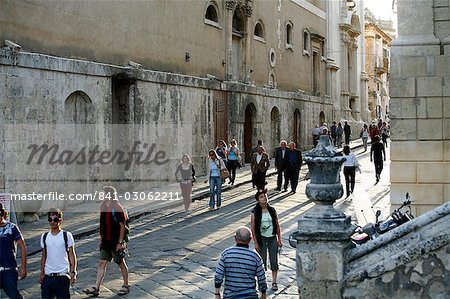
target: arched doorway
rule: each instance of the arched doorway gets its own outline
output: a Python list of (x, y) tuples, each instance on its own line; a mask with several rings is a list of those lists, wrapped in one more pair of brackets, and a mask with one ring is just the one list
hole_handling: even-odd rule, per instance
[(293, 122), (292, 126), (293, 130), (293, 142), (295, 142), (298, 147), (299, 144), (300, 139), (301, 141), (300, 131), (301, 133), (300, 124), (300, 113), (299, 109), (295, 109), (293, 116)]
[(64, 119), (65, 123), (72, 124), (91, 124), (95, 123), (93, 112), (94, 108), (91, 100), (85, 92), (81, 91), (75, 91), (66, 98), (64, 105)]
[(271, 142), (271, 152), (273, 152), (278, 145), (281, 139), (281, 117), (279, 111), (277, 107), (273, 107), (271, 111), (271, 135), (272, 139)]
[(324, 125), (322, 124), (326, 122), (325, 117), (325, 115), (323, 111), (322, 110), (319, 114), (319, 126), (320, 126)]
[(256, 111), (255, 105), (251, 103), (249, 104), (248, 104), (245, 110), (244, 131), (244, 143), (245, 163), (249, 163), (251, 159), (251, 152), (253, 141), (253, 122)]

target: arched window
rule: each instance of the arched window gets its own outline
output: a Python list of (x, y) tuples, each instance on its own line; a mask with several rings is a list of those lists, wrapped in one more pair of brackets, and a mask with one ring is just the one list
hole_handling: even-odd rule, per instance
[(254, 34), (255, 39), (262, 41), (264, 41), (264, 28), (263, 24), (261, 20), (258, 20), (256, 24), (255, 23)]
[(215, 2), (211, 1), (208, 5), (205, 12), (205, 23), (211, 25), (218, 27), (219, 27), (219, 18), (218, 7)]
[(269, 88), (273, 88), (275, 89), (277, 87), (276, 78), (274, 73), (273, 70), (269, 72), (269, 83), (268, 81)]
[(309, 29), (304, 29), (303, 32), (302, 37), (303, 35), (303, 55), (308, 55), (309, 57), (310, 49), (310, 34), (308, 30)]
[(82, 91), (75, 91), (65, 100), (64, 111), (65, 109), (64, 117), (65, 123), (76, 124), (91, 124), (95, 123), (93, 112), (93, 105), (91, 100), (87, 94)]
[(286, 24), (286, 49), (293, 49), (293, 26), (292, 22), (288, 21)]

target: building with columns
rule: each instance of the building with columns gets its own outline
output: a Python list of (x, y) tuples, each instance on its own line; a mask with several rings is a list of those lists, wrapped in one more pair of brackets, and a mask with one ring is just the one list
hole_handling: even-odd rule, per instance
[[(105, 125), (133, 125), (133, 129), (146, 125), (172, 125), (171, 129), (164, 130), (175, 136), (187, 136), (179, 131), (182, 126), (192, 132), (189, 144), (176, 144), (191, 156), (200, 174), (204, 169), (206, 153), (221, 140), (236, 139), (247, 160), (257, 139), (262, 139), (270, 154), (282, 139), (296, 142), (301, 149), (311, 149), (312, 143), (311, 129), (318, 123), (347, 120), (352, 127), (356, 139), (361, 124), (369, 119), (367, 92), (367, 76), (364, 71), (364, 30), (363, 1), (266, 0), (115, 1), (113, 5), (106, 1), (36, 1), (3, 0), (0, 16), (0, 41), (8, 40), (20, 45), (20, 50), (5, 42), (0, 58), (0, 76), (5, 83), (0, 90), (0, 110), (5, 117), (0, 119), (3, 128), (11, 123), (32, 125), (61, 123), (94, 125), (96, 130), (104, 130)], [(14, 190), (17, 186), (11, 175), (20, 165), (8, 163), (15, 153), (6, 147), (13, 141), (1, 144), (5, 154), (0, 164), (3, 185), (0, 189)], [(161, 148), (173, 148), (169, 138), (159, 140)], [(117, 144), (113, 137), (105, 133), (100, 142)], [(162, 172), (167, 180), (173, 179), (169, 168)], [(179, 157), (175, 155), (169, 159), (172, 167), (178, 162)], [(97, 170), (88, 170), (91, 177), (98, 175)]]
[(387, 120), (389, 117), (389, 87), (390, 57), (390, 49), (393, 36), (391, 36), (386, 32), (382, 28), (381, 22), (377, 21), (373, 16), (370, 11), (366, 9), (365, 12), (365, 68), (368, 78), (368, 107), (370, 111), (370, 119), (380, 119)]
[(435, 0), (431, 1), (417, 0), (398, 0), (398, 37), (393, 43), (391, 55), (392, 59), (391, 64), (392, 68), (390, 83), (391, 101), (390, 105), (391, 119), (391, 198), (392, 208), (398, 207), (404, 198), (405, 193), (409, 192), (414, 201), (413, 206), (415, 215), (422, 214), (436, 206), (449, 201), (450, 195), (450, 20), (450, 0)]

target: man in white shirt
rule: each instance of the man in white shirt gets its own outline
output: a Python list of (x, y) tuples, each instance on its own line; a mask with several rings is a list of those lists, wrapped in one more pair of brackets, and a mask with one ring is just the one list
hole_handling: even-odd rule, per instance
[(40, 243), (43, 250), (41, 260), (41, 272), (39, 278), (41, 285), (41, 298), (70, 298), (70, 284), (75, 283), (77, 274), (76, 269), (77, 261), (74, 246), (74, 240), (71, 233), (61, 229), (63, 214), (60, 209), (51, 208), (48, 213), (48, 219), (51, 228), (49, 232), (42, 234)]

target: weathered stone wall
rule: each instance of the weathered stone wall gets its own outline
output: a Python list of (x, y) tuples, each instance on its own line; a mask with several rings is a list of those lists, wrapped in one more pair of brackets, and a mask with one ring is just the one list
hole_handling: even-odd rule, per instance
[[(69, 145), (78, 142), (82, 131), (88, 144), (97, 144), (103, 149), (115, 148), (115, 126), (124, 125), (128, 134), (133, 131), (132, 137), (121, 138), (130, 143), (134, 140), (146, 140), (149, 136), (164, 137), (158, 145), (158, 149), (164, 149), (168, 155), (169, 163), (158, 168), (158, 180), (172, 181), (174, 169), (183, 153), (191, 154), (199, 175), (204, 174), (207, 151), (215, 146), (215, 92), (227, 93), (229, 121), (225, 124), (229, 139), (236, 138), (244, 152), (244, 128), (246, 107), (250, 104), (255, 108), (250, 145), (254, 145), (259, 138), (263, 139), (270, 154), (281, 139), (294, 140), (293, 119), (294, 113), (298, 113), (297, 141), (301, 149), (311, 148), (311, 129), (316, 124), (319, 113), (323, 112), (328, 123), (332, 121), (332, 101), (327, 97), (314, 97), (302, 93), (288, 92), (208, 79), (74, 60), (22, 52), (15, 54), (7, 49), (2, 49), (0, 59), (0, 77), (3, 84), (0, 89), (1, 133), (4, 141), (0, 144), (2, 151), (0, 163), (1, 191), (16, 193), (43, 192), (92, 192), (112, 179), (126, 179), (132, 181), (122, 187), (126, 190), (130, 187), (144, 189), (151, 186), (151, 178), (155, 176), (155, 169), (148, 167), (133, 167), (129, 172), (114, 166), (99, 166), (35, 165), (26, 165), (27, 157), (18, 155), (17, 148), (26, 149), (31, 141), (45, 143), (58, 142)], [(81, 110), (70, 103), (74, 98), (86, 102)], [(275, 108), (278, 112), (278, 117), (274, 122), (272, 112)], [(53, 128), (66, 128), (63, 135)], [(120, 109), (125, 109), (122, 116), (116, 115)], [(279, 136), (274, 137), (274, 130), (279, 131)], [(16, 129), (21, 128), (25, 129), (16, 134)]]
[(350, 251), (349, 256), (350, 260), (347, 267), (343, 298), (353, 299), (361, 298), (448, 298), (450, 291), (450, 204), (447, 203), (385, 234), (378, 238)]
[[(392, 51), (392, 69), (390, 82), (391, 100), (390, 104), (392, 141), (391, 152), (391, 197), (392, 209), (398, 207), (403, 199), (401, 195), (407, 192), (414, 195), (413, 214), (419, 215), (436, 206), (448, 201), (450, 197), (450, 64), (450, 24), (448, 20), (449, 1), (434, 1), (408, 0), (398, 0), (399, 38), (394, 41)], [(444, 11), (447, 17), (442, 19)], [(448, 37), (443, 37), (444, 32)]]

